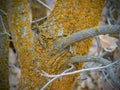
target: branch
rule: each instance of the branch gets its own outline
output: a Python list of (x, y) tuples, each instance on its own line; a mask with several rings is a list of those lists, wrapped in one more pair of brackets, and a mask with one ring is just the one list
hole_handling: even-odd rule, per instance
[(61, 38), (61, 40), (56, 41), (58, 40), (56, 40), (53, 45), (52, 45), (50, 50), (50, 54), (54, 54), (63, 50), (67, 47), (76, 42), (87, 38), (95, 36), (104, 34), (108, 34), (119, 33), (120, 31), (120, 25), (105, 25), (107, 26), (102, 26), (91, 28), (85, 30), (79, 31), (81, 32), (74, 33), (71, 35), (70, 36)]
[(83, 72), (90, 71), (99, 70), (103, 69), (108, 68), (113, 65), (119, 62), (120, 60), (118, 60), (105, 66), (100, 66), (92, 68), (83, 69), (81, 70), (77, 70), (75, 71), (62, 74), (54, 75), (48, 75), (48, 77), (59, 77), (64, 76), (71, 75)]
[(100, 53), (101, 45), (99, 36), (95, 36), (95, 38), (97, 45), (97, 56), (100, 56)]
[[(47, 77), (53, 77), (50, 81), (45, 84), (40, 90), (44, 90), (49, 84), (58, 78), (62, 76), (58, 76), (56, 77), (52, 76), (47, 73), (43, 71), (42, 70), (42, 74), (40, 75)], [(71, 67), (60, 74), (63, 74), (73, 69), (74, 67), (74, 65), (70, 64)]]
[(4, 10), (0, 9), (0, 13), (1, 11), (4, 15), (8, 15), (7, 14)]
[(47, 8), (51, 11), (53, 10), (46, 4), (40, 0), (37, 0), (38, 2)]
[(96, 62), (100, 63), (104, 65), (107, 65), (111, 63), (111, 62), (106, 59), (100, 57), (90, 56), (76, 56), (69, 59), (69, 61), (73, 63), (76, 62)]
[(33, 20), (32, 23), (34, 23), (38, 22), (47, 18), (49, 16), (45, 16), (41, 18), (36, 20)]
[[(106, 75), (104, 71), (102, 71), (104, 77), (103, 79), (106, 80), (110, 86), (115, 89), (115, 88), (108, 79), (109, 74)], [(105, 89), (102, 89), (105, 90)], [(103, 84), (104, 85), (104, 84)], [(104, 87), (103, 88), (104, 88)]]
[(42, 76), (49, 77), (53, 78), (39, 90), (44, 90), (48, 85), (49, 84), (54, 80), (60, 77), (64, 76), (71, 75), (83, 72), (90, 71), (99, 70), (111, 67), (113, 65), (119, 62), (120, 60), (117, 60), (119, 61), (115, 61), (114, 63), (111, 63), (105, 66), (97, 67), (84, 69), (80, 70), (78, 70), (71, 72), (67, 72), (69, 71), (73, 68), (72, 67), (71, 65), (71, 69), (66, 70), (62, 73), (57, 75), (50, 75), (45, 72), (42, 73)]
[(4, 31), (2, 32), (0, 32), (0, 34), (8, 34), (6, 35), (11, 36), (7, 31), (5, 26), (1, 15), (0, 16), (0, 21), (2, 25)]
[[(76, 56), (69, 59), (71, 62), (98, 62), (104, 65), (106, 65), (110, 64), (110, 61), (106, 60), (107, 59), (97, 57), (89, 56), (85, 56), (79, 57), (81, 56)], [(110, 77), (113, 82), (114, 85), (118, 87), (120, 87), (120, 82), (118, 78), (113, 71), (113, 67), (109, 67), (108, 69), (107, 67), (107, 71), (110, 73)], [(120, 61), (119, 59), (118, 61)]]

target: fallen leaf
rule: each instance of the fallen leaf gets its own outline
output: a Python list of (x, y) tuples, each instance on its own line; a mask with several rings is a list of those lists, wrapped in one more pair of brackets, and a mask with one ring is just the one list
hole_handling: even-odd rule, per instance
[(105, 51), (111, 52), (115, 50), (115, 49), (119, 46), (115, 43), (119, 40), (115, 38), (110, 36), (107, 34), (105, 35), (99, 35), (101, 46)]

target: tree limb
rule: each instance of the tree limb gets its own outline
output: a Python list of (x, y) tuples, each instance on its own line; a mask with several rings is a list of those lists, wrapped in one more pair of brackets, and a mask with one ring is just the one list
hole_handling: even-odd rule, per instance
[[(79, 57), (81, 56), (76, 56), (69, 59), (71, 62), (98, 62), (104, 65), (106, 65), (110, 64), (110, 61), (106, 60), (107, 59), (97, 57), (89, 56), (85, 56)], [(113, 84), (119, 88), (120, 86), (120, 82), (118, 78), (113, 71), (113, 67), (112, 66), (108, 68), (107, 69), (108, 73), (110, 73), (110, 77), (113, 82)]]
[[(60, 76), (54, 77), (54, 75), (52, 76), (43, 71), (42, 70), (42, 74), (40, 75), (47, 77), (52, 77), (52, 79), (43, 86), (40, 90), (44, 90), (49, 84), (58, 78), (62, 77)], [(60, 74), (66, 74), (64, 73), (68, 72), (74, 68), (74, 65), (70, 64), (71, 67)]]
[(53, 10), (46, 4), (42, 1), (41, 0), (37, 0), (38, 2), (44, 6), (51, 11)]
[(0, 9), (0, 13), (1, 11), (4, 15), (8, 15), (7, 14), (4, 10)]
[(67, 72), (72, 69), (72, 67), (69, 69), (64, 71), (63, 73), (55, 75), (51, 75), (47, 73), (42, 71), (42, 74), (41, 75), (43, 76), (52, 78), (49, 82), (44, 85), (40, 90), (41, 90), (45, 89), (48, 85), (49, 84), (56, 79), (60, 77), (67, 76), (67, 75), (71, 75), (83, 72), (90, 71), (99, 70), (111, 67), (113, 65), (119, 62), (120, 60), (118, 60), (114, 62), (106, 65), (105, 66), (97, 67), (90, 68), (79, 70), (74, 71), (70, 72)]
[(0, 21), (2, 25), (3, 28), (3, 32), (0, 32), (0, 34), (5, 34), (9, 36), (11, 36), (7, 31), (6, 27), (5, 27), (1, 14), (0, 16)]
[(50, 52), (50, 54), (54, 54), (63, 50), (70, 45), (78, 41), (91, 37), (104, 34), (108, 34), (119, 33), (120, 31), (120, 25), (107, 25), (105, 26), (100, 26), (87, 29), (76, 33), (74, 33), (71, 35), (67, 37), (64, 37), (59, 40), (56, 40), (51, 47)]
[(72, 57), (68, 60), (73, 63), (76, 62), (96, 62), (100, 63), (104, 65), (107, 65), (111, 63), (111, 62), (106, 59), (100, 57), (90, 56), (74, 56), (76, 57)]

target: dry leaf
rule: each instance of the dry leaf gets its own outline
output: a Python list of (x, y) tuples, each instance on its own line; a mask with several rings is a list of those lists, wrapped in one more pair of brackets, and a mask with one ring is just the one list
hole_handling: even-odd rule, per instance
[(100, 40), (101, 44), (101, 47), (106, 51), (111, 52), (115, 50), (116, 48), (117, 47), (118, 47), (116, 43), (118, 40), (118, 39), (111, 37), (107, 34), (108, 35), (99, 35)]

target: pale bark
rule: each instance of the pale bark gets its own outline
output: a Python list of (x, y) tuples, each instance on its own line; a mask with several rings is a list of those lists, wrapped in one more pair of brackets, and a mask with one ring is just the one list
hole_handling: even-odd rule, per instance
[(8, 54), (9, 40), (8, 42), (9, 39), (7, 34), (5, 33), (7, 32), (6, 29), (7, 20), (5, 14), (7, 13), (4, 13), (6, 10), (6, 0), (2, 0), (1, 2), (0, 0), (0, 9), (4, 12), (1, 14), (0, 15), (0, 90), (9, 90), (9, 79), (8, 78), (9, 72), (8, 68), (9, 70), (8, 65)]
[[(70, 62), (74, 63), (75, 62), (97, 62), (102, 64), (103, 65), (107, 65), (111, 63), (111, 62), (106, 59), (98, 57), (89, 56), (85, 56), (79, 57), (81, 56), (76, 56), (71, 58), (70, 57)], [(119, 88), (120, 86), (120, 82), (118, 76), (117, 77), (114, 71), (113, 73), (113, 66), (112, 66), (108, 68), (107, 69), (107, 74), (108, 72), (111, 80), (112, 78), (112, 82), (111, 83), (115, 86), (117, 87), (115, 88)], [(119, 59), (118, 61), (120, 61)], [(117, 71), (116, 73), (118, 73)]]
[(87, 38), (92, 37), (99, 35), (110, 34), (119, 33), (120, 31), (120, 25), (105, 25), (107, 26), (102, 26), (90, 28), (79, 32), (73, 34), (67, 37), (65, 37), (58, 41), (55, 41), (52, 47), (51, 48), (57, 47), (56, 48), (55, 50), (51, 50), (54, 52), (50, 52), (52, 53), (50, 54), (60, 52), (61, 51), (65, 49), (65, 48), (78, 41), (80, 41)]
[[(88, 0), (59, 0), (56, 3), (55, 7), (47, 21), (42, 25), (39, 28), (39, 34), (34, 33), (34, 36), (31, 30), (30, 15), (29, 9), (28, 0), (22, 0), (18, 2), (14, 0), (8, 0), (9, 2), (8, 18), (10, 30), (13, 38), (13, 42), (15, 47), (18, 54), (18, 58), (20, 59), (22, 75), (19, 89), (24, 90), (22, 89), (29, 90), (40, 89), (47, 81), (48, 80), (44, 77), (40, 76), (40, 70), (45, 70), (49, 73), (50, 72), (54, 74), (60, 73), (68, 68), (68, 66), (66, 62), (66, 58), (71, 56), (75, 56), (76, 54), (81, 55), (87, 54), (91, 45), (91, 43), (92, 39), (87, 39), (81, 42), (77, 42), (72, 46), (75, 47), (74, 53), (69, 52), (69, 48), (66, 49), (60, 52), (55, 53), (51, 56), (50, 52), (53, 52), (50, 47), (53, 43), (53, 42), (57, 40), (59, 41), (62, 37), (71, 35), (73, 33), (92, 27), (97, 26), (98, 23), (100, 18), (102, 9), (104, 4), (104, 0), (98, 0), (94, 1)], [(53, 83), (46, 89), (51, 90), (57, 90), (58, 88), (61, 90), (65, 90), (66, 88), (70, 90), (74, 81), (74, 79), (76, 75), (71, 75), (73, 76), (63, 77), (62, 80), (57, 80)], [(79, 69), (81, 69), (83, 63), (81, 63), (75, 66)], [(61, 34), (59, 34), (63, 31), (65, 33)], [(57, 47), (52, 47), (54, 48), (53, 50)], [(80, 48), (83, 47), (84, 45), (84, 48)]]
[[(26, 74), (27, 71), (30, 71), (30, 66), (31, 66), (30, 64), (32, 63), (30, 63), (32, 59), (33, 59), (35, 55), (34, 50), (34, 44), (33, 37), (34, 39), (31, 29), (31, 19), (30, 4), (28, 0), (20, 0), (19, 2), (15, 0), (8, 0), (7, 4), (8, 6), (8, 21), (9, 29), (11, 32), (12, 37), (12, 41), (14, 45), (20, 61), (22, 74), (20, 84), (20, 89), (26, 88), (24, 87), (27, 85), (23, 83), (26, 83), (26, 80), (30, 81), (31, 80), (27, 78), (31, 78), (30, 74), (28, 73)], [(30, 86), (29, 84), (31, 83), (29, 83), (28, 86)], [(23, 69), (25, 70), (22, 70)]]

